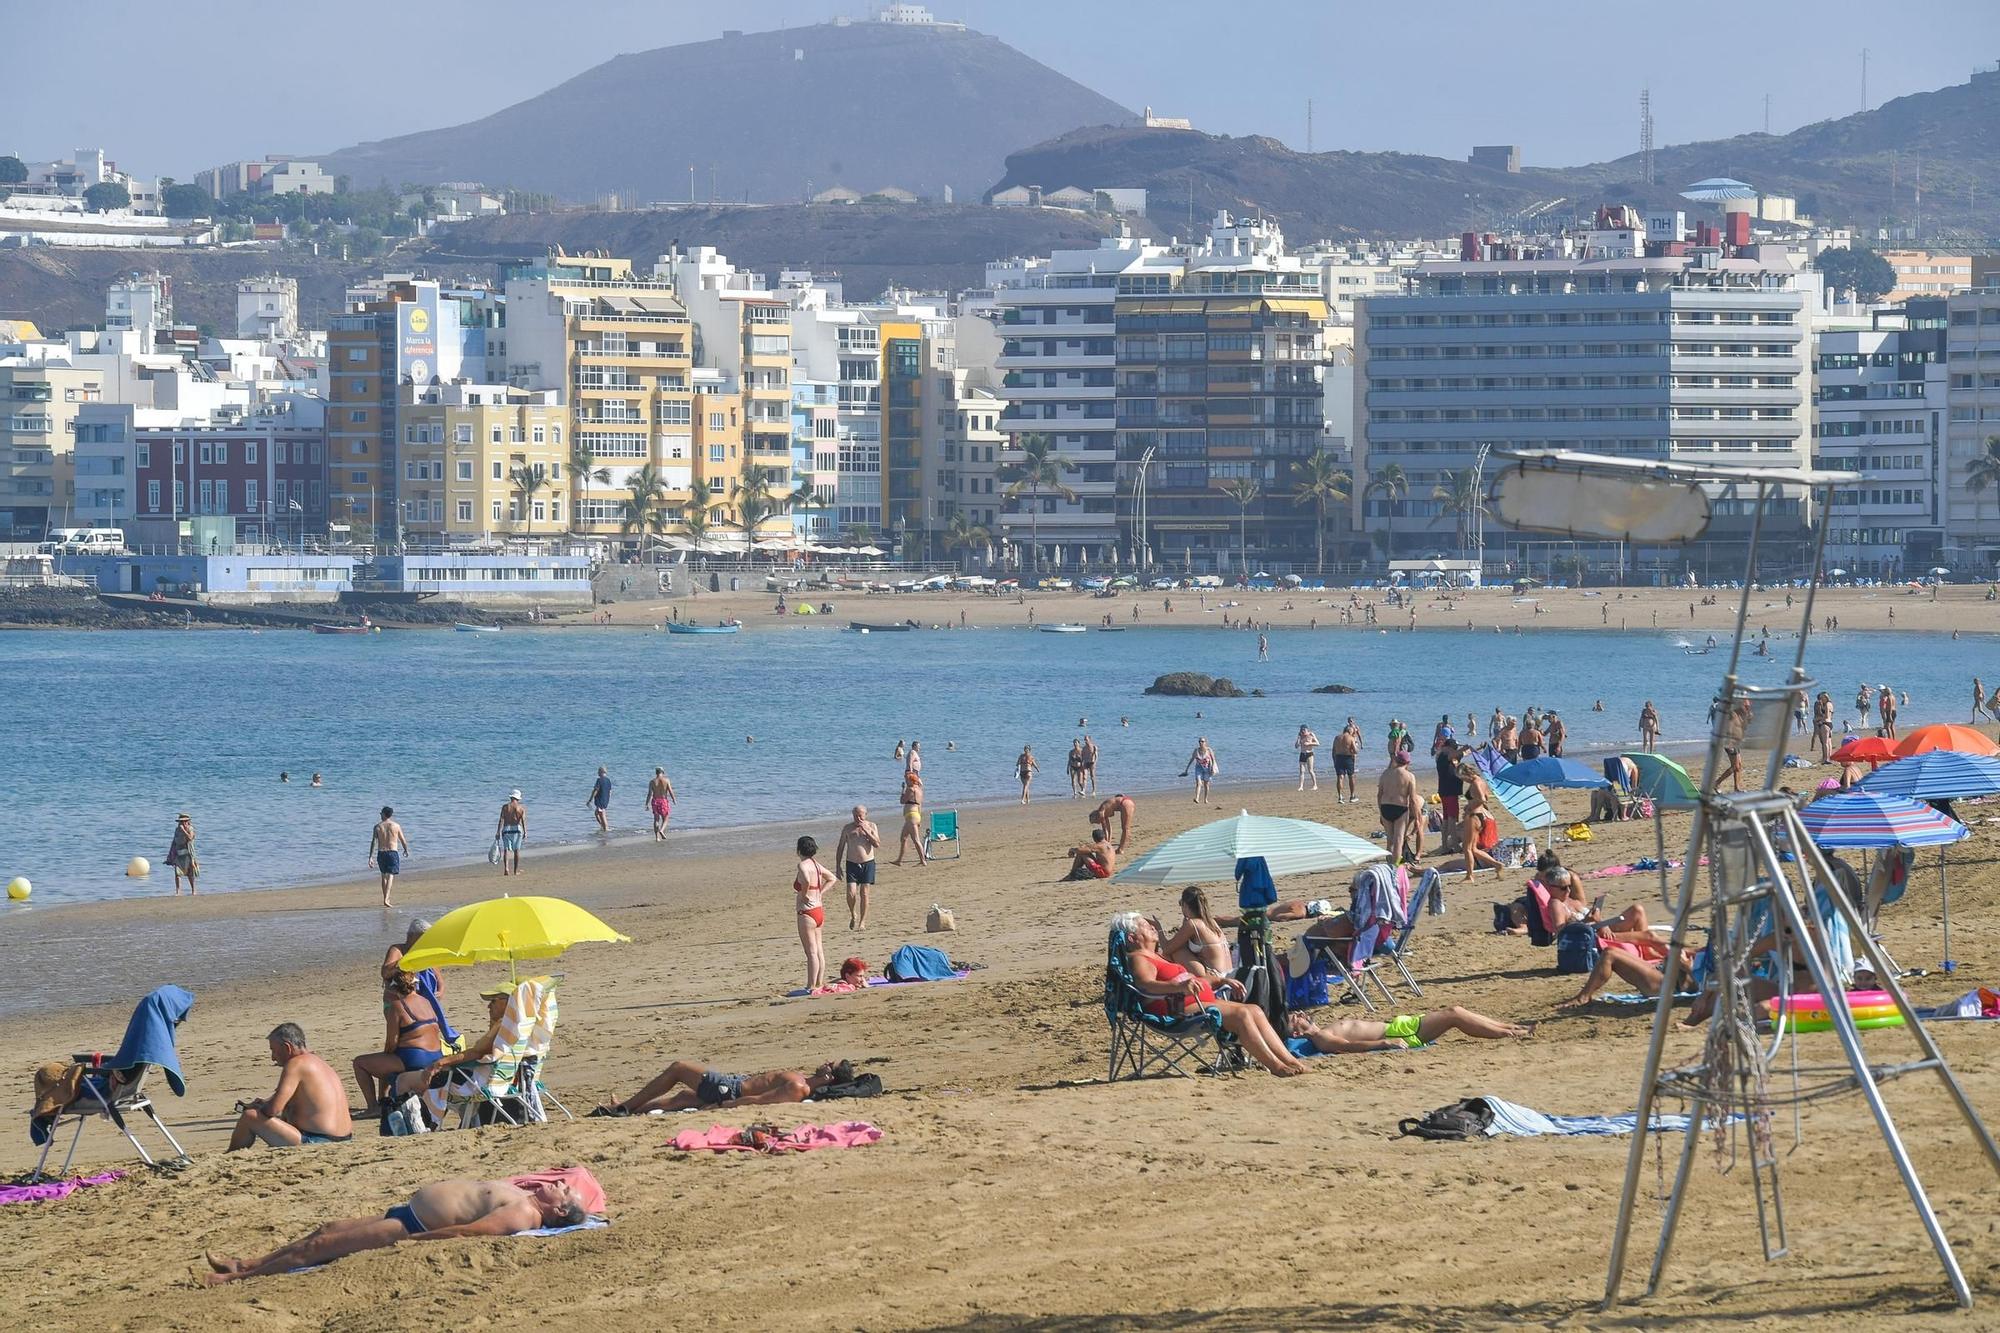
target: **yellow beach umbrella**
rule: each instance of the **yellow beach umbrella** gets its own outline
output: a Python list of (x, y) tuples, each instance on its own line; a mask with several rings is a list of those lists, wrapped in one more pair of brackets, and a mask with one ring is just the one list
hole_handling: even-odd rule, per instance
[(509, 962), (511, 977), (516, 960), (555, 958), (575, 944), (585, 942), (632, 942), (589, 912), (565, 900), (535, 896), (498, 898), (468, 905), (444, 915), (404, 953), (401, 964), (405, 971), (497, 961)]

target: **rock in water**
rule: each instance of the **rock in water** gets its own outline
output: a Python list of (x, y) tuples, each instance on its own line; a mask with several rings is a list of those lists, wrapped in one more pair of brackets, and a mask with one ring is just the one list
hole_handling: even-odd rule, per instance
[(1358, 692), (1354, 687), (1340, 683), (1333, 683), (1317, 687), (1311, 692), (1321, 694), (1352, 694)]
[(1203, 673), (1177, 672), (1159, 676), (1144, 692), (1150, 695), (1185, 697), (1226, 698), (1246, 697), (1228, 678), (1215, 678)]

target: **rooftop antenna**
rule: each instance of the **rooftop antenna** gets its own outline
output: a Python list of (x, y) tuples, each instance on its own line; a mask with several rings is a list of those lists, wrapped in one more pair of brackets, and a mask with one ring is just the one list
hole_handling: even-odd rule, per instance
[[(1608, 1267), (1604, 1310), (1619, 1302), (1649, 1135), (1672, 1132), (1655, 1116), (1661, 1100), (1677, 1100), (1690, 1108), (1645, 1293), (1656, 1292), (1670, 1253), (1698, 1148), (1712, 1140), (1721, 1170), (1748, 1166), (1766, 1261), (1789, 1253), (1779, 1173), (1783, 1121), (1791, 1122), (1794, 1147), (1802, 1140), (1804, 1107), (1850, 1093), (1864, 1100), (1958, 1303), (1969, 1308), (1973, 1296), (1880, 1093), (1879, 1083), (1907, 1075), (1933, 1074), (1994, 1170), (2000, 1171), (2000, 1151), (1899, 984), (1900, 971), (1876, 941), (1854, 900), (1869, 898), (1855, 872), (1828, 862), (1789, 794), (1778, 789), (1791, 715), (1817, 688), (1803, 669), (1827, 535), (1830, 494), (1860, 479), (1854, 473), (1630, 460), (1565, 451), (1507, 452), (1492, 487), (1493, 512), (1509, 525), (1580, 538), (1686, 545), (1706, 535), (1719, 504), (1750, 505), (1751, 522), (1733, 642), (1719, 691), (1699, 791), (1667, 798), (1692, 814)], [(1740, 675), (1767, 511), (1801, 491), (1814, 528), (1810, 570), (1789, 677), (1782, 684), (1746, 685)], [(1844, 935), (1904, 1024), (1884, 1031), (1910, 1038), (1919, 1058), (1872, 1064), (1849, 1008), (1845, 976), (1830, 945)], [(1760, 1032), (1763, 1006), (1749, 984), (1763, 953), (1771, 955), (1777, 1015), (1790, 1014), (1795, 968), (1809, 973), (1842, 1058), (1810, 1065), (1795, 1023)], [(1707, 926), (1710, 1017), (1701, 1056), (1674, 1069), (1662, 1067), (1691, 930)], [(1767, 755), (1761, 790), (1724, 792), (1717, 779), (1735, 770), (1723, 756), (1740, 748)], [(1663, 826), (1656, 817), (1662, 899), (1668, 895)]]
[(1655, 183), (1653, 166), (1654, 124), (1651, 107), (1649, 86), (1642, 88), (1639, 101), (1640, 121), (1641, 176), (1644, 183), (1650, 185)]

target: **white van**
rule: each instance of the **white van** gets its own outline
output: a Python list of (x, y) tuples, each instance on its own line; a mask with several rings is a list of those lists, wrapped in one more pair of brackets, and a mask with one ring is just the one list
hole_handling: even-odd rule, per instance
[(41, 548), (55, 554), (116, 554), (126, 550), (125, 535), (120, 528), (58, 528), (51, 531), (49, 541)]

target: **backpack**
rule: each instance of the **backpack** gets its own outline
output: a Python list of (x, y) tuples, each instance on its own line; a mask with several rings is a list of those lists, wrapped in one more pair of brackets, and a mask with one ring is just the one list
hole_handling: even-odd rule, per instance
[(1399, 1137), (1416, 1137), (1436, 1141), (1466, 1141), (1485, 1137), (1494, 1120), (1494, 1113), (1484, 1099), (1475, 1097), (1461, 1100), (1434, 1110), (1419, 1118), (1399, 1121)]
[(830, 1085), (813, 1094), (813, 1099), (817, 1101), (874, 1097), (883, 1091), (879, 1075), (871, 1072), (861, 1072), (851, 1082)]
[(1562, 927), (1555, 939), (1557, 973), (1588, 974), (1596, 967), (1600, 951), (1595, 926), (1584, 922), (1571, 922)]

